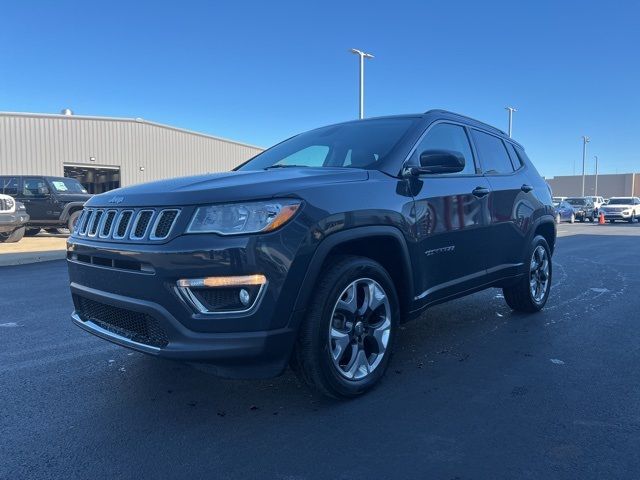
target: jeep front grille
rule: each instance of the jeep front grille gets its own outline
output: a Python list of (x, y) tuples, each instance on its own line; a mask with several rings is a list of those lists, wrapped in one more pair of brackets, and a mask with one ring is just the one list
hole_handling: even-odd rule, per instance
[(114, 240), (137, 241), (149, 240), (154, 241), (163, 240), (168, 238), (180, 213), (180, 209), (170, 208), (150, 209), (152, 208), (136, 209), (124, 208), (120, 209), (108, 208), (85, 208), (77, 223), (74, 235), (78, 237), (96, 237), (102, 240)]

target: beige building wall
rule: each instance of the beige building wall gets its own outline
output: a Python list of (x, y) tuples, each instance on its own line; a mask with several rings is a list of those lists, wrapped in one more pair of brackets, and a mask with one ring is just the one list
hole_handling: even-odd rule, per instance
[[(629, 173), (627, 174), (610, 174), (598, 175), (597, 184), (597, 194), (604, 197), (621, 196), (640, 196), (640, 173)], [(547, 179), (554, 196), (580, 196), (582, 191), (582, 176), (560, 176)], [(596, 182), (595, 175), (587, 175), (585, 178), (585, 195), (596, 195)]]
[(0, 175), (14, 174), (18, 175), (31, 174), (63, 176), (65, 164), (92, 167), (119, 167), (121, 186), (165, 178), (212, 172), (227, 171), (262, 151), (259, 147), (137, 119), (0, 112)]

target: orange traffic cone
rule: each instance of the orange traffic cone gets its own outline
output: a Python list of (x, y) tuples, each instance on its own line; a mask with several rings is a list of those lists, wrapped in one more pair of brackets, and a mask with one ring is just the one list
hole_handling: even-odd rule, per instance
[(603, 212), (600, 212), (599, 217), (599, 221), (597, 222), (601, 225), (605, 224), (605, 216)]

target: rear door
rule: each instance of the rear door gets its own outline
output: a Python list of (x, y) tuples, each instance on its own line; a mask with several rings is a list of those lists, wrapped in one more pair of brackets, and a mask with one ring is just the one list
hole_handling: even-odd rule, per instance
[(512, 144), (489, 132), (472, 129), (472, 138), (479, 157), (482, 171), (492, 187), (489, 200), (490, 218), (490, 226), (486, 251), (489, 277), (492, 279), (517, 273), (523, 262), (523, 253), (529, 229), (533, 220), (536, 202), (533, 192), (534, 187), (527, 178), (523, 164), (520, 160)]
[(483, 253), (489, 219), (488, 201), (490, 188), (489, 183), (478, 170), (470, 143), (467, 128), (463, 125), (446, 122), (438, 122), (430, 126), (410, 156), (409, 165), (419, 165), (420, 154), (426, 150), (449, 150), (461, 153), (465, 160), (465, 167), (462, 172), (453, 174), (425, 174), (412, 179), (415, 204), (416, 236), (416, 250), (413, 257), (417, 263), (416, 268), (419, 272), (416, 288), (418, 304), (428, 303), (457, 293), (483, 283), (486, 271), (485, 257)]

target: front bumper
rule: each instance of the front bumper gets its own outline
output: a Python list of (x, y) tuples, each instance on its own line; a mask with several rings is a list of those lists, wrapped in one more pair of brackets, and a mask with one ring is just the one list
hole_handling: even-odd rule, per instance
[(617, 212), (609, 212), (602, 210), (600, 211), (605, 215), (605, 219), (616, 219), (627, 220), (631, 218), (632, 214), (631, 212), (627, 212), (625, 213), (621, 211)]
[(13, 213), (0, 213), (0, 232), (11, 232), (16, 229), (26, 224), (29, 220), (29, 216), (27, 213), (18, 211)]
[[(120, 244), (87, 240), (71, 237), (68, 242), (68, 262), (71, 291), (75, 308), (72, 321), (79, 327), (111, 342), (149, 354), (170, 359), (210, 363), (221, 376), (242, 377), (263, 377), (277, 375), (285, 368), (292, 351), (296, 330), (293, 326), (304, 312), (293, 311), (299, 285), (306, 268), (304, 257), (295, 255), (304, 235), (295, 231), (286, 233), (279, 231), (261, 236), (234, 237), (224, 238), (214, 235), (182, 235), (164, 244)], [(176, 287), (177, 280), (213, 276), (264, 274), (269, 282), (256, 307), (247, 311), (209, 314), (199, 312), (185, 300)], [(87, 315), (87, 305), (100, 309), (101, 315)]]

